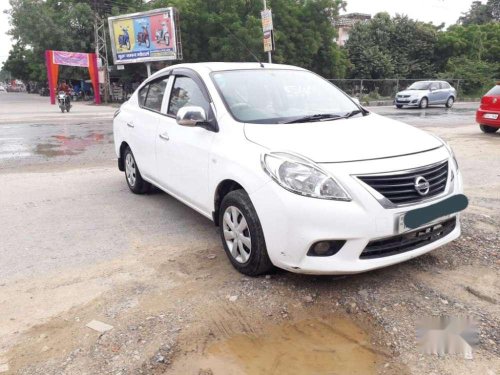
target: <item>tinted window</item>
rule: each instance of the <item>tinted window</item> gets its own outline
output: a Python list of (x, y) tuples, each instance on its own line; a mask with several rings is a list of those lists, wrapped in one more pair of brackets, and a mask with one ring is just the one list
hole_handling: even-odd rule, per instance
[(500, 95), (500, 85), (498, 85), (494, 87), (489, 91), (488, 91), (486, 95), (492, 96), (495, 95), (495, 96)]
[(208, 114), (209, 110), (209, 104), (198, 85), (191, 78), (180, 76), (175, 78), (169, 103), (168, 114), (175, 116), (180, 108), (187, 106), (201, 106)]
[(149, 84), (149, 89), (143, 106), (149, 109), (160, 112), (163, 99), (168, 79), (169, 78), (164, 78), (154, 81)]
[(149, 86), (149, 83), (139, 90), (138, 98), (139, 104), (141, 107), (145, 105), (144, 104), (147, 94)]

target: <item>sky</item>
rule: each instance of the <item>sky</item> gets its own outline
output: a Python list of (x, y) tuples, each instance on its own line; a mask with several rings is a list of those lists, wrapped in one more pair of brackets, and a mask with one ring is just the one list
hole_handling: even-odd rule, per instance
[[(383, 11), (387, 12), (393, 16), (397, 14), (403, 14), (407, 15), (411, 18), (427, 22), (431, 22), (438, 25), (444, 22), (448, 26), (455, 23), (461, 15), (469, 9), (472, 2), (472, 0), (376, 0), (347, 0), (346, 12), (340, 13), (349, 13), (356, 12), (374, 14)], [(484, 4), (487, 1), (483, 0)]]
[[(444, 22), (447, 26), (456, 22), (462, 13), (468, 10), (473, 0), (409, 0), (405, 1), (401, 0), (347, 0), (347, 12), (357, 12), (374, 14), (382, 11), (386, 11), (392, 15), (398, 14), (405, 14), (412, 18), (436, 24), (440, 24)], [(3, 10), (8, 8), (9, 4), (8, 0), (0, 0), (0, 66), (7, 57), (12, 44), (10, 38), (6, 33), (9, 27), (7, 15), (3, 14)]]

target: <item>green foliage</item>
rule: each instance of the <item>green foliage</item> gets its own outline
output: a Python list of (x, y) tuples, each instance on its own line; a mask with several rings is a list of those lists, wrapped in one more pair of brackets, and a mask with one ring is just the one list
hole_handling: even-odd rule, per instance
[(374, 78), (403, 77), (407, 78), (420, 77), (429, 77), (435, 75), (434, 54), (434, 49), (438, 36), (439, 27), (433, 25), (412, 20), (405, 16), (397, 16), (392, 18), (386, 13), (379, 13), (370, 21), (356, 24), (351, 31), (346, 47), (352, 67), (350, 73), (351, 77), (362, 78)]
[[(268, 61), (263, 51), (260, 12), (262, 8), (262, 2), (249, 0), (159, 0), (154, 3), (154, 8), (165, 6), (175, 6), (180, 12), (180, 22), (183, 45), (184, 62), (211, 61), (253, 61), (254, 59), (244, 46), (233, 37), (231, 32), (262, 61)], [(345, 74), (347, 63), (345, 55), (334, 42), (335, 30), (332, 26), (332, 21), (344, 3), (340, 0), (268, 0), (268, 6), (272, 8), (277, 50), (273, 54), (273, 62), (284, 63), (303, 66), (328, 77), (340, 77)]]
[(486, 4), (484, 4), (480, 1), (473, 1), (470, 9), (459, 18), (458, 23), (464, 25), (480, 25), (488, 23), (494, 21), (500, 21), (500, 0), (488, 0)]
[(494, 84), (495, 72), (498, 72), (499, 67), (499, 63), (492, 63), (483, 61), (473, 60), (466, 57), (453, 57), (449, 59), (444, 72), (439, 74), (439, 78), (447, 79), (456, 78), (464, 79), (464, 81), (460, 83), (460, 93), (475, 97), (482, 96)]

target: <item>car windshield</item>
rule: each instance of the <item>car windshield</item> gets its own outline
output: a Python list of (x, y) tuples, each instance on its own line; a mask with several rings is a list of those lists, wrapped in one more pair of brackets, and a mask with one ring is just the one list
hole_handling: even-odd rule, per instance
[(416, 82), (409, 86), (408, 90), (428, 90), (431, 84), (431, 82), (428, 82), (425, 81), (421, 82)]
[(292, 122), (300, 122), (323, 121), (347, 117), (358, 114), (361, 110), (348, 96), (329, 82), (313, 73), (306, 71), (278, 69), (250, 69), (246, 70), (223, 71), (212, 73), (213, 80), (233, 117), (241, 122), (268, 124), (274, 124)]

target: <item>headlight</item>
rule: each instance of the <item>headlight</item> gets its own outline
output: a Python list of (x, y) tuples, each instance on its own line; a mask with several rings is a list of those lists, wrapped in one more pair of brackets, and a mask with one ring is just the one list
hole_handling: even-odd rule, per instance
[(448, 151), (452, 159), (456, 170), (458, 171), (459, 168), (457, 160), (453, 151), (451, 147), (448, 142), (445, 141), (440, 137), (436, 135), (432, 134), (435, 138), (439, 140)]
[(284, 188), (294, 193), (315, 198), (346, 201), (350, 201), (351, 197), (349, 195), (334, 178), (330, 176), (313, 162), (299, 156), (286, 153), (276, 152), (271, 153), (263, 153), (261, 160), (263, 169), (280, 185)]

